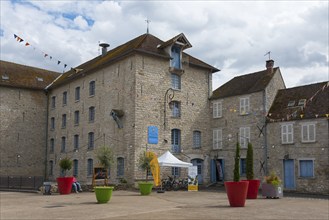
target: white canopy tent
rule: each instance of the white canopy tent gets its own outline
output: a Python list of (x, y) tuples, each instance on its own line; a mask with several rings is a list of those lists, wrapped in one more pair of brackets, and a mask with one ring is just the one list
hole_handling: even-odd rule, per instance
[(184, 162), (180, 160), (173, 155), (168, 151), (167, 150), (164, 154), (159, 157), (158, 158), (158, 162), (159, 166), (177, 167), (190, 167), (194, 165), (192, 163)]

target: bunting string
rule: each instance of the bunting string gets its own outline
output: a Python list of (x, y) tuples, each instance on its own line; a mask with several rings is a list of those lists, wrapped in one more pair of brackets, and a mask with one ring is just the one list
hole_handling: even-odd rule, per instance
[[(36, 50), (40, 51), (44, 58), (48, 59), (55, 62), (56, 63), (58, 64), (56, 65), (63, 65), (63, 73), (64, 73), (68, 65), (64, 63), (60, 60), (39, 49), (33, 45), (32, 45), (28, 42), (23, 39), (19, 36), (15, 34), (14, 35), (14, 39), (19, 43), (21, 43), (25, 41), (25, 47), (32, 47), (34, 51), (35, 50)], [(75, 70), (75, 72), (79, 72), (75, 68), (71, 67), (71, 69)]]

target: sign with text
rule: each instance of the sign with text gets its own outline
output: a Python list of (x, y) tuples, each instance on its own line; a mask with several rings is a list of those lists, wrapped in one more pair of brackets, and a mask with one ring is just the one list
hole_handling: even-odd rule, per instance
[(191, 166), (193, 167), (188, 167), (188, 191), (198, 191), (198, 177), (197, 166)]
[(158, 144), (158, 128), (155, 126), (148, 126), (148, 144)]

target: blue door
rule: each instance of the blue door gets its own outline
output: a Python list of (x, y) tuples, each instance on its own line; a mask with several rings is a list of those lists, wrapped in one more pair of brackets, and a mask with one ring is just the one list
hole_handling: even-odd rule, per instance
[(203, 170), (203, 160), (201, 159), (193, 159), (192, 161), (191, 159), (191, 164), (192, 162), (193, 166), (197, 166), (198, 178), (198, 184), (202, 184), (203, 182), (203, 174), (202, 176)]
[(295, 187), (295, 183), (294, 166), (294, 160), (290, 159), (286, 159), (288, 160), (283, 160), (284, 174), (284, 188), (289, 189), (294, 189)]

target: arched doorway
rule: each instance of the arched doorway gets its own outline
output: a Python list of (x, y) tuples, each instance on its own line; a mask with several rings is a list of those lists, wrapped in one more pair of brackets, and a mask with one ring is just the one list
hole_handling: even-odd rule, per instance
[(197, 166), (198, 178), (198, 184), (203, 184), (203, 160), (198, 158), (194, 159), (192, 159), (191, 162), (193, 165), (193, 166)]

